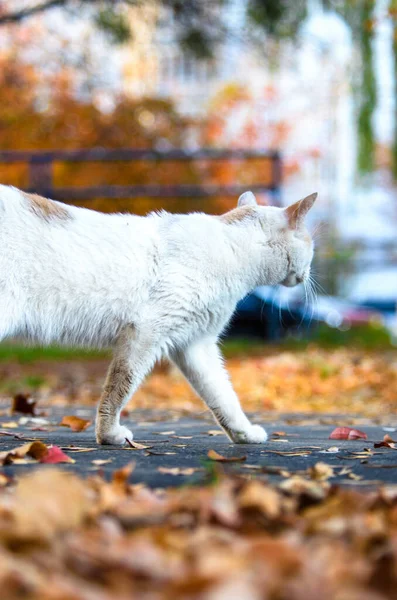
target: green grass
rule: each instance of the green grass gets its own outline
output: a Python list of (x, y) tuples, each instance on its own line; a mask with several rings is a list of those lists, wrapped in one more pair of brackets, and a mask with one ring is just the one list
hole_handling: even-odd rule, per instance
[(340, 330), (336, 328), (331, 328), (323, 324), (318, 325), (313, 331), (309, 337), (305, 339), (287, 338), (283, 343), (292, 348), (305, 348), (310, 343), (314, 343), (322, 348), (332, 348), (340, 346), (370, 350), (389, 350), (396, 347), (392, 344), (390, 334), (378, 321), (367, 325), (354, 326), (347, 330)]
[(67, 360), (84, 360), (91, 359), (106, 358), (111, 355), (109, 351), (96, 351), (90, 350), (65, 348), (53, 346), (47, 347), (25, 346), (14, 343), (2, 343), (0, 346), (0, 362), (5, 362), (14, 361), (23, 364), (31, 363), (40, 360), (52, 360), (56, 361)]

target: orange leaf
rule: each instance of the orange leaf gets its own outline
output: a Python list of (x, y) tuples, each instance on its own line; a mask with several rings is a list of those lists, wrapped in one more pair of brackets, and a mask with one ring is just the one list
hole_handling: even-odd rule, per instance
[(63, 416), (63, 417), (60, 423), (60, 426), (70, 427), (71, 431), (78, 432), (85, 430), (91, 425), (92, 421), (80, 418), (76, 416), (71, 415), (67, 416)]
[(226, 457), (216, 452), (216, 451), (212, 449), (208, 451), (207, 455), (211, 460), (221, 462), (243, 462), (245, 461), (247, 457), (246, 456), (236, 457)]

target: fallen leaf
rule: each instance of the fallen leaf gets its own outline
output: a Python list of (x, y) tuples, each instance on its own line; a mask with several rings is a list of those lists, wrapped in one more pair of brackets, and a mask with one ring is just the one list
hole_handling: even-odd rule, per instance
[(92, 421), (88, 420), (72, 415), (64, 416), (59, 424), (61, 426), (69, 427), (72, 431), (76, 432), (80, 432), (87, 429), (91, 425)]
[(238, 498), (239, 505), (243, 508), (254, 508), (258, 509), (269, 518), (274, 519), (280, 515), (281, 511), (281, 498), (279, 493), (270, 487), (265, 488), (259, 481), (250, 481), (243, 489)]
[(221, 462), (243, 462), (246, 460), (247, 456), (243, 456), (239, 457), (235, 456), (236, 457), (226, 457), (218, 453), (214, 450), (213, 451), (212, 449), (208, 451), (207, 455), (211, 460)]
[(393, 449), (397, 449), (396, 445), (397, 444), (393, 442), (381, 441), (383, 442), (374, 443), (374, 448), (387, 447)]
[(308, 456), (312, 453), (311, 452), (310, 450), (292, 451), (283, 451), (267, 450), (263, 452), (266, 453), (270, 453), (279, 455), (284, 456)]
[(351, 471), (348, 475), (349, 478), (354, 480), (355, 481), (359, 481), (364, 479), (363, 476), (358, 475), (352, 472)]
[(191, 475), (197, 471), (202, 469), (192, 467), (186, 468), (174, 467), (170, 468), (166, 467), (159, 467), (158, 466), (157, 471), (163, 474), (178, 475), (184, 475), (188, 476)]
[(377, 443), (373, 443), (375, 448), (383, 447), (387, 447), (393, 449), (397, 449), (396, 444), (396, 442), (387, 434), (385, 434), (382, 442)]
[(114, 483), (118, 486), (124, 487), (127, 483), (130, 476), (135, 468), (136, 464), (133, 460), (132, 462), (128, 463), (123, 467), (114, 471), (112, 478), (113, 483)]
[(25, 437), (23, 433), (19, 434), (17, 433), (13, 433), (5, 431), (0, 430), (0, 435), (12, 437), (16, 439), (24, 439)]
[(46, 464), (71, 463), (75, 463), (75, 460), (68, 456), (57, 446), (49, 446), (46, 453), (40, 458), (39, 457), (39, 462)]
[(206, 433), (211, 436), (226, 435), (222, 430), (210, 430)]
[(102, 466), (102, 465), (111, 463), (113, 459), (109, 458), (110, 459), (95, 459), (91, 461), (91, 463), (97, 466)]
[(336, 427), (332, 432), (329, 437), (329, 439), (353, 440), (360, 439), (367, 439), (367, 434), (359, 430), (349, 427)]
[(0, 452), (0, 464), (6, 465), (11, 463), (18, 459), (23, 459), (28, 456), (36, 460), (40, 460), (48, 451), (48, 447), (42, 442), (37, 440), (32, 442), (27, 443), (19, 447), (13, 449)]
[(321, 450), (320, 453), (335, 453), (339, 452), (339, 448), (335, 446), (332, 446), (325, 450)]
[(18, 423), (14, 421), (12, 421), (8, 422), (0, 423), (0, 426), (7, 429), (13, 429), (18, 427)]
[(137, 450), (142, 450), (152, 448), (152, 446), (144, 445), (134, 441), (127, 438), (125, 438), (126, 441), (130, 448)]
[(20, 393), (15, 395), (12, 402), (11, 410), (12, 414), (16, 412), (26, 414), (35, 415), (35, 409), (37, 402), (33, 400), (30, 396)]
[(170, 455), (174, 455), (178, 454), (176, 452), (168, 451), (161, 452), (148, 450), (145, 454), (147, 456), (151, 455), (158, 456)]
[(62, 447), (63, 450), (66, 450), (71, 452), (78, 453), (91, 452), (96, 450), (98, 448), (82, 447), (70, 445), (66, 447)]
[(321, 482), (312, 480), (308, 480), (296, 475), (289, 478), (281, 482), (278, 486), (281, 490), (290, 494), (298, 496), (307, 496), (316, 500), (320, 500), (324, 499), (330, 486), (328, 482)]
[(318, 481), (324, 481), (330, 478), (335, 476), (333, 467), (323, 462), (318, 462), (312, 467), (308, 468), (308, 473), (311, 479)]
[(165, 431), (161, 432), (153, 432), (157, 435), (171, 435), (175, 434), (175, 431)]
[(287, 435), (286, 432), (282, 431), (275, 431), (277, 432), (272, 432), (272, 434), (271, 435), (275, 437), (283, 437)]

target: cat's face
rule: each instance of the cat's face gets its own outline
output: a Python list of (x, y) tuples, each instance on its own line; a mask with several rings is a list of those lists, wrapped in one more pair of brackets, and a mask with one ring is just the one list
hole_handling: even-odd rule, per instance
[[(238, 206), (250, 206), (256, 218), (260, 220), (262, 228), (265, 232), (267, 240), (270, 239), (275, 248), (274, 257), (274, 279), (271, 284), (279, 283), (288, 287), (292, 287), (308, 281), (310, 274), (310, 269), (313, 256), (313, 242), (304, 222), (305, 217), (315, 201), (317, 194), (313, 194), (284, 209), (272, 207), (261, 207), (257, 205), (255, 197), (250, 191), (240, 197)], [(268, 266), (264, 264), (264, 269)]]
[(310, 268), (313, 256), (313, 241), (307, 229), (303, 225), (299, 228), (288, 232), (286, 236), (286, 246), (288, 265), (287, 267), (288, 271), (286, 277), (280, 283), (285, 286), (292, 287), (309, 280), (310, 274)]

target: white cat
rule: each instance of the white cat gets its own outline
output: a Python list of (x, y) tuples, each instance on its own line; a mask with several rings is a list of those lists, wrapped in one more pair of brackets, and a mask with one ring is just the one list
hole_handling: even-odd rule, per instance
[(94, 347), (113, 347), (114, 354), (97, 412), (96, 429), (97, 442), (104, 444), (122, 444), (133, 437), (131, 432), (119, 422), (121, 410), (159, 358), (167, 357), (177, 365), (232, 440), (237, 443), (263, 443), (268, 437), (263, 427), (251, 424), (243, 412), (223, 364), (217, 344), (218, 337), (229, 321), (237, 302), (256, 286), (268, 284), (297, 285), (309, 277), (314, 245), (302, 221), (318, 194), (314, 194), (285, 209), (258, 206), (253, 193), (247, 192), (240, 197), (237, 208), (219, 217), (199, 213), (176, 215), (161, 212), (142, 217), (118, 214), (109, 215), (67, 205), (0, 185), (0, 340), (10, 335), (45, 344), (56, 343)]

